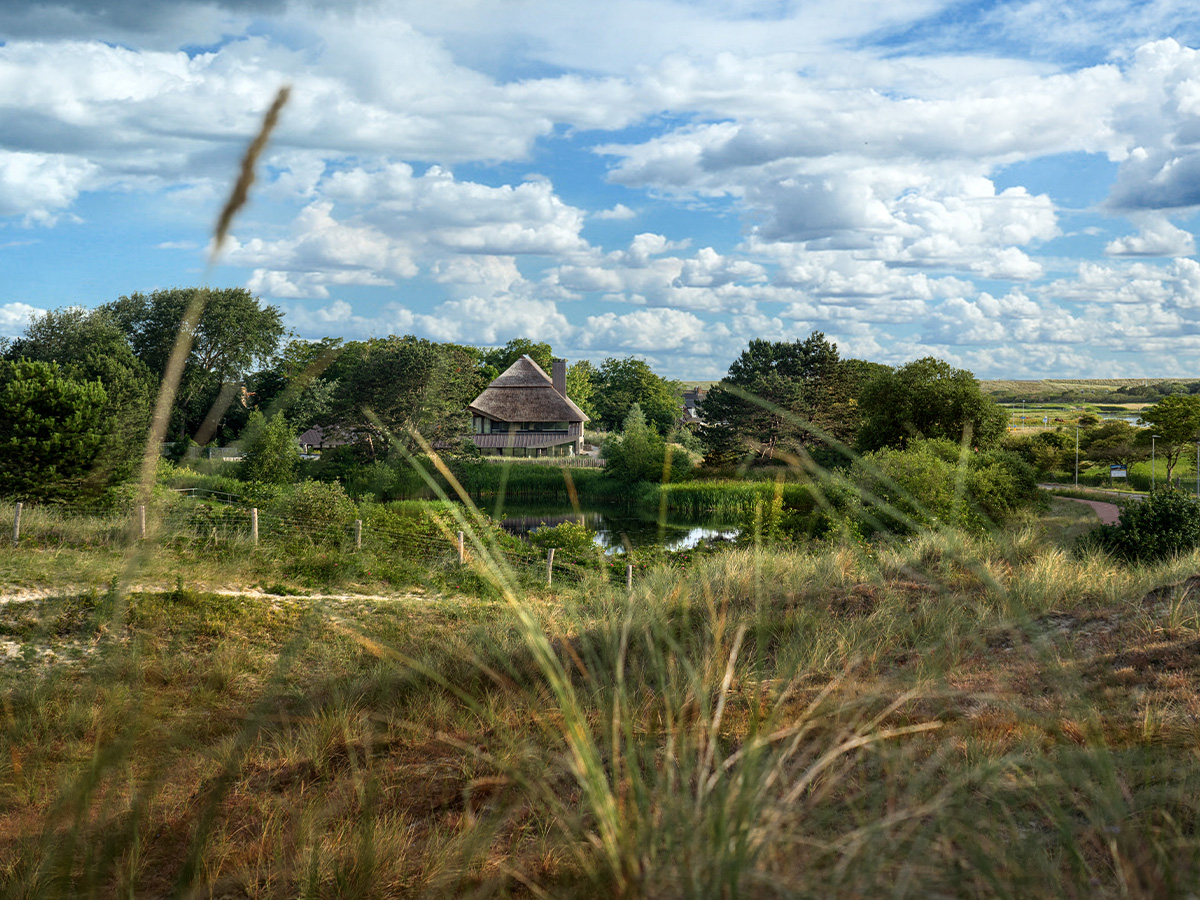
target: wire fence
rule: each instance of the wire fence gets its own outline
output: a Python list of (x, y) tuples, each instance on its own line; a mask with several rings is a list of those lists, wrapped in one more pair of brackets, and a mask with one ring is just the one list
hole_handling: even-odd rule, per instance
[(587, 550), (560, 548), (540, 549), (485, 522), (461, 521), (446, 509), (420, 514), (398, 514), (385, 507), (367, 510), (364, 518), (332, 517), (326, 520), (296, 514), (226, 492), (195, 488), (178, 490), (179, 498), (124, 509), (7, 504), (13, 548), (31, 550), (64, 549), (95, 550), (122, 548), (150, 539), (169, 550), (204, 552), (239, 551), (298, 556), (317, 549), (334, 558), (351, 553), (403, 560), (448, 573), (473, 571), (520, 586), (578, 586), (597, 577), (632, 588), (634, 579), (649, 567), (647, 562), (629, 560), (622, 554), (607, 555), (598, 545)]
[(583, 455), (568, 457), (522, 457), (495, 455), (480, 456), (481, 461), (497, 464), (507, 465), (512, 464), (522, 465), (551, 466), (558, 468), (605, 468), (606, 460), (597, 456)]

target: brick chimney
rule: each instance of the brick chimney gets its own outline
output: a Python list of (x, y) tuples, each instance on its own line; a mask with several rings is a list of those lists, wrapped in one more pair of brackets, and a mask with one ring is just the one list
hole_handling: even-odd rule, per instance
[(562, 396), (566, 397), (566, 380), (567, 360), (556, 358), (552, 360), (552, 378), (554, 389)]

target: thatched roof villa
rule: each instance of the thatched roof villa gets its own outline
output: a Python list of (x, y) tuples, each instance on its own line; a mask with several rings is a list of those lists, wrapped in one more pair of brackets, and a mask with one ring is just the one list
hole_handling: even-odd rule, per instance
[(484, 454), (522, 456), (571, 456), (580, 454), (584, 423), (590, 419), (566, 395), (566, 360), (554, 359), (552, 365), (553, 377), (549, 376), (526, 354), (495, 379), (468, 407), (473, 417), (473, 438)]

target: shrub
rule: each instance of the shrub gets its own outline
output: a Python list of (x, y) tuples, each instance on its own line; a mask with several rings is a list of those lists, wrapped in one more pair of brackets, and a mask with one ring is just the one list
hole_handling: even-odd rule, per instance
[(968, 483), (971, 500), (992, 519), (999, 522), (1039, 496), (1037, 474), (1033, 466), (1018, 454), (1005, 450), (996, 449), (972, 455), (969, 459)]
[(575, 553), (584, 553), (597, 549), (594, 542), (595, 532), (582, 523), (564, 522), (555, 526), (544, 525), (529, 533), (528, 538), (531, 545), (543, 550), (553, 548)]
[(903, 533), (923, 527), (949, 525), (978, 531), (1010, 515), (1039, 495), (1032, 465), (1011, 451), (997, 450), (963, 453), (961, 446), (947, 440), (912, 441), (905, 450), (887, 449), (865, 455), (851, 467), (850, 478), (876, 510), (864, 508), (862, 517), (867, 530), (885, 530)]
[(256, 411), (251, 417), (247, 430), (249, 437), (240, 476), (247, 481), (268, 484), (289, 484), (294, 481), (300, 460), (299, 450), (295, 432), (282, 414), (276, 414), (268, 421), (264, 421), (262, 414)]
[(1188, 552), (1200, 546), (1200, 500), (1172, 487), (1152, 492), (1142, 503), (1131, 503), (1125, 506), (1116, 525), (1102, 526), (1083, 538), (1084, 545), (1099, 547), (1126, 561), (1153, 561)]
[(307, 480), (274, 500), (270, 511), (279, 518), (281, 530), (297, 536), (304, 536), (316, 543), (338, 543), (346, 533), (347, 528), (357, 515), (357, 509), (340, 484)]
[(781, 543), (795, 538), (799, 533), (807, 531), (808, 519), (794, 510), (785, 508), (781, 490), (776, 490), (773, 494), (761, 495), (755, 499), (753, 508), (747, 511), (740, 519), (738, 543), (767, 544)]

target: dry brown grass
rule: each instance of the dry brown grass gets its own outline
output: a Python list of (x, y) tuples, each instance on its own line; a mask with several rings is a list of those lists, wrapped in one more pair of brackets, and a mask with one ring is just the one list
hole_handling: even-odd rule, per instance
[[(751, 895), (1006, 895), (1171, 896), (1170, 880), (1194, 872), (1198, 844), (1187, 828), (1200, 780), (1193, 754), (1200, 692), (1200, 580), (1186, 580), (1196, 558), (1136, 571), (1063, 554), (1031, 528), (999, 542), (963, 536), (923, 537), (883, 552), (838, 546), (821, 553), (730, 551), (684, 573), (660, 570), (628, 597), (597, 586), (524, 608), (457, 597), (353, 602), (218, 597), (185, 591), (132, 596), (125, 607), (105, 593), (0, 606), (0, 629), (22, 641), (93, 643), (98, 651), (79, 664), (18, 660), (0, 682), (6, 752), (0, 760), (0, 864), (7, 896), (463, 896), (715, 896), (723, 886)], [(555, 656), (540, 661), (527, 629), (532, 622)]]

